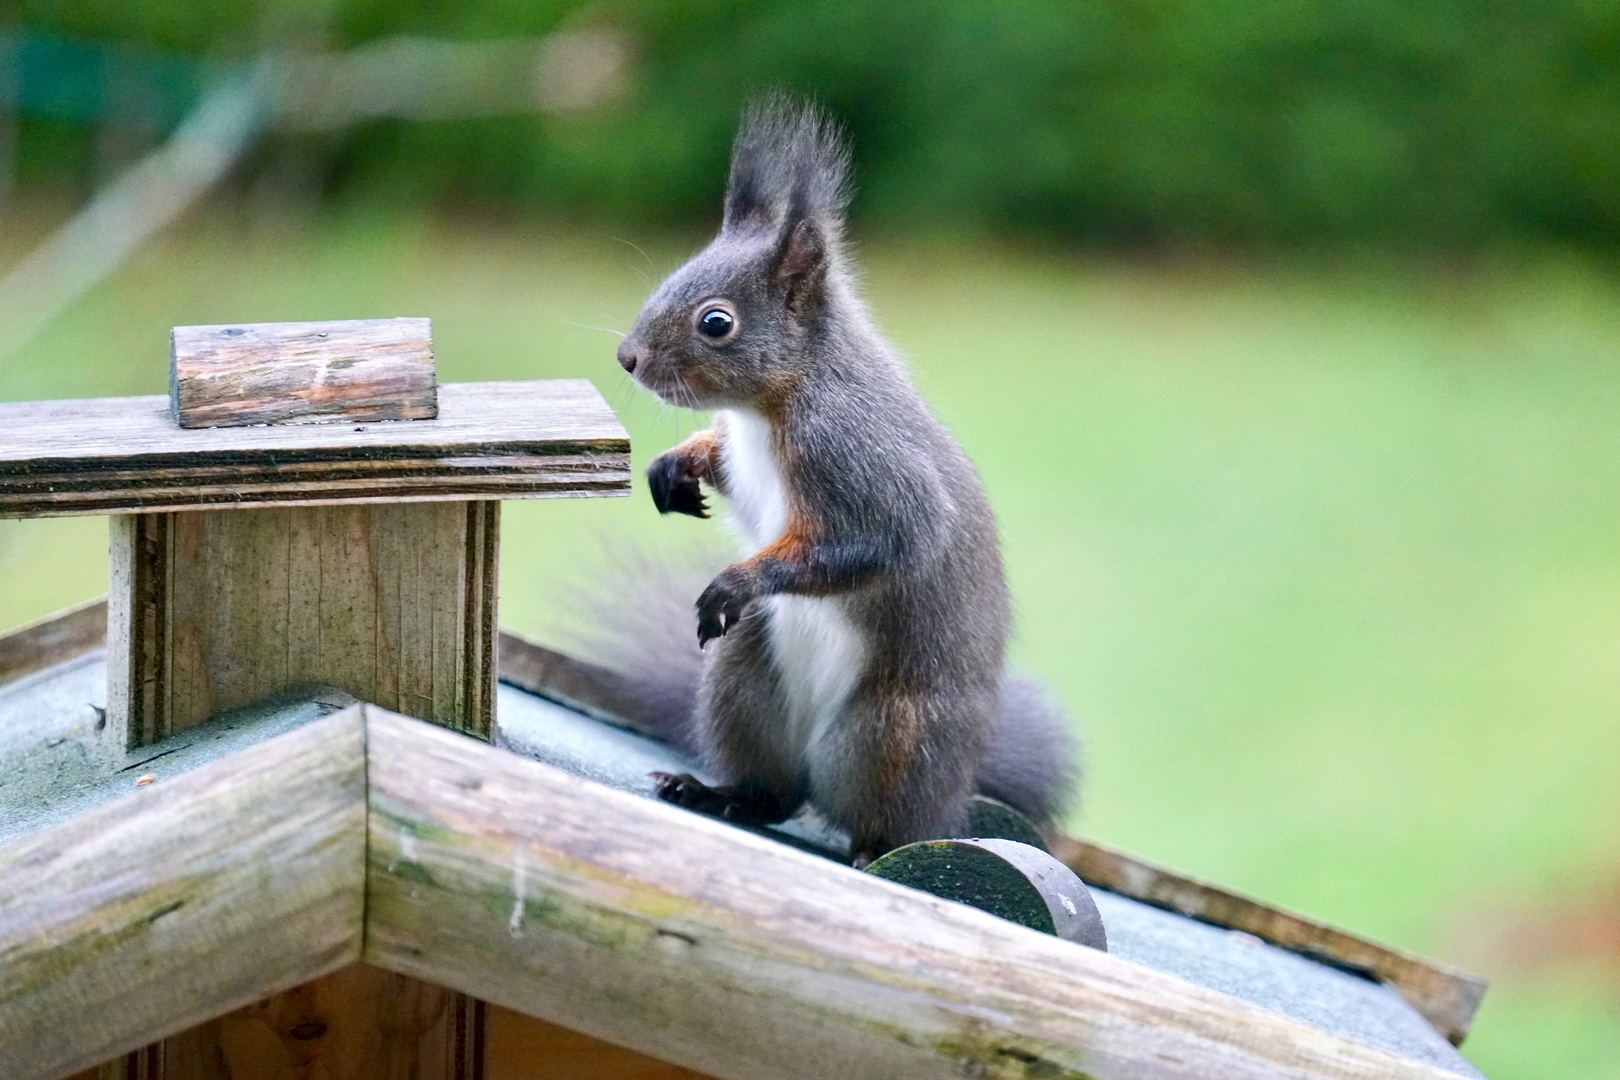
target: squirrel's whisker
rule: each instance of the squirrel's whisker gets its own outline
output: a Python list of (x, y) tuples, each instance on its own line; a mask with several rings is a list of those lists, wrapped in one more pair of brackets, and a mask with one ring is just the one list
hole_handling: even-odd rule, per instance
[(620, 331), (605, 327), (601, 327), (570, 321), (570, 325), (581, 328), (613, 334), (622, 339), (627, 336), (626, 332)]
[[(658, 272), (656, 267), (644, 250), (634, 243), (626, 239), (617, 237), (611, 238), (630, 247), (640, 254), (647, 264), (649, 271), (655, 274)], [(651, 288), (651, 282), (645, 275), (641, 275), (643, 280)], [(634, 268), (634, 269), (640, 274), (640, 268)]]

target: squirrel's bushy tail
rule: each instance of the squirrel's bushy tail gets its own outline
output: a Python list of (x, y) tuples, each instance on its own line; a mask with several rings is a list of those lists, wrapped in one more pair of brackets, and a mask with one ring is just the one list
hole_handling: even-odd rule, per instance
[(999, 716), (977, 776), (980, 793), (1009, 804), (1039, 824), (1047, 827), (1074, 804), (1079, 785), (1079, 745), (1059, 704), (1038, 680), (1009, 670), (1004, 677), (999, 702)]
[[(694, 712), (703, 663), (695, 632), (694, 601), (728, 558), (717, 550), (695, 549), (682, 555), (656, 557), (627, 547), (612, 553), (613, 572), (597, 576), (591, 585), (581, 588), (570, 606), (581, 628), (568, 627), (569, 646), (583, 659), (616, 673), (615, 695), (635, 709), (635, 726), (694, 758), (701, 753)], [(1010, 672), (1003, 681), (998, 719), (978, 773), (978, 791), (1008, 804), (1045, 827), (1072, 805), (1079, 781), (1078, 746), (1060, 706), (1036, 679)]]
[(568, 648), (580, 658), (615, 673), (615, 697), (635, 713), (627, 718), (637, 728), (695, 759), (701, 754), (693, 717), (704, 659), (696, 638), (694, 606), (697, 597), (728, 560), (718, 551), (701, 548), (654, 557), (630, 545), (610, 545), (611, 572), (598, 572), (567, 598), (571, 622), (563, 632)]

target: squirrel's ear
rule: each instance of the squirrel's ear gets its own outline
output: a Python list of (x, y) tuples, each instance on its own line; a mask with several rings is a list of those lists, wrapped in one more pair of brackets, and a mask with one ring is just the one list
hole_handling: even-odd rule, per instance
[(825, 281), (829, 256), (826, 238), (814, 217), (804, 216), (784, 230), (772, 269), (772, 276), (775, 282), (785, 290), (788, 308), (801, 313), (820, 298)]

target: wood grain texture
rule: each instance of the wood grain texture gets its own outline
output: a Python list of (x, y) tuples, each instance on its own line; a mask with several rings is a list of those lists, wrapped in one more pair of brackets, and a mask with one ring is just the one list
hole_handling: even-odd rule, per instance
[[(1058, 835), (1052, 852), (1089, 884), (1215, 925), (1248, 932), (1269, 942), (1390, 983), (1456, 1046), (1467, 1033), (1488, 985), (1481, 976), (1378, 943), (1329, 925), (1170, 871), (1126, 852), (1089, 841)], [(622, 689), (623, 678), (615, 672), (577, 659), (504, 630), (499, 636), (499, 679), (517, 687), (604, 720), (656, 737), (656, 726), (636, 713), (636, 697)]]
[(439, 413), (430, 320), (425, 318), (384, 319), (191, 326), (175, 326), (171, 331), (170, 408), (181, 428), (434, 419)]
[(154, 743), (170, 733), (167, 663), (170, 647), (167, 619), (169, 610), (168, 589), (173, 561), (170, 542), (173, 513), (115, 517), (109, 522), (109, 580), (107, 654), (107, 696), (109, 723), (124, 730), (126, 749)]
[(0, 635), (0, 685), (103, 647), (107, 630), (107, 597), (103, 596), (85, 602)]
[(147, 745), (220, 714), (301, 685), (329, 685), (385, 707), (489, 739), (494, 705), (494, 655), (500, 503), (489, 501), (414, 504), (274, 508), (120, 516), (111, 525), (108, 719), (125, 727), (128, 747)]
[(630, 488), (629, 438), (595, 388), (586, 380), (444, 384), (440, 390), (438, 419), (400, 423), (269, 426), (181, 430), (169, 416), (164, 396), (0, 404), (0, 517), (52, 516), (267, 505), (306, 505), (484, 498), (506, 499), (627, 494)]
[[(476, 1080), (463, 1061), (482, 1034), (476, 1030), (479, 1005), (450, 990), (356, 963), (285, 992), (250, 1004), (163, 1041), (159, 1048), (162, 1064), (153, 1080), (287, 1080), (294, 1077), (327, 1080)], [(128, 1061), (115, 1080), (144, 1080)]]
[(511, 1010), (490, 1006), (485, 1071), (486, 1080), (707, 1080), (703, 1075)]
[(297, 985), (358, 960), (362, 940), (366, 786), (362, 709), (354, 707), (0, 847), (0, 1075), (10, 1080), (49, 1080), (109, 1059), (279, 990)]
[(1037, 1076), (1059, 1078), (1428, 1078), (1453, 1074), (1314, 1028), (1144, 968), (843, 867), (658, 802), (616, 791), (426, 725), (368, 708), (369, 819), (366, 960), (711, 1075), (739, 1080), (807, 1080), (812, 1077)]
[(1215, 925), (1250, 933), (1270, 943), (1364, 973), (1396, 987), (1404, 998), (1454, 1045), (1462, 1044), (1489, 983), (1483, 977), (1402, 951), (1151, 864), (1132, 855), (1095, 842), (1060, 836), (1052, 852), (1088, 883)]

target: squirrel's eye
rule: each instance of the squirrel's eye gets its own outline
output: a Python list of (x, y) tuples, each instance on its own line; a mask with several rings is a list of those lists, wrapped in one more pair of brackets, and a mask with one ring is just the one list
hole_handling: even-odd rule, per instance
[(725, 310), (716, 308), (708, 311), (702, 315), (698, 322), (698, 330), (705, 336), (717, 339), (725, 336), (733, 329), (735, 321), (732, 315)]

